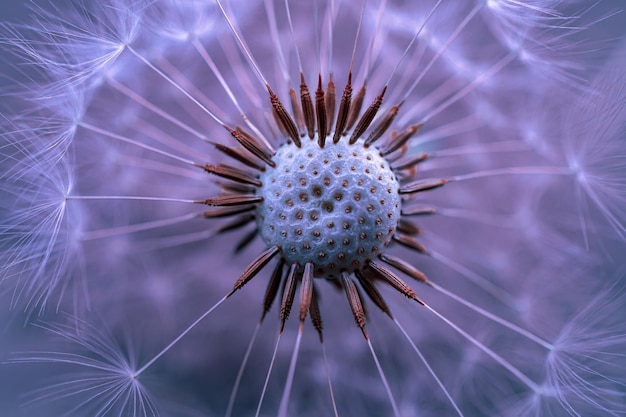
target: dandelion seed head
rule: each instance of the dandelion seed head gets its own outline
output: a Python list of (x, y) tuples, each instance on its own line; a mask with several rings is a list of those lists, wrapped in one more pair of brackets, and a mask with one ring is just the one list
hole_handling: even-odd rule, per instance
[(301, 148), (291, 144), (283, 145), (273, 158), (277, 167), (270, 167), (259, 177), (263, 185), (259, 192), (264, 201), (257, 210), (259, 230), (264, 241), (270, 246), (281, 245), (283, 255), (289, 264), (296, 262), (302, 265), (313, 262), (319, 275), (337, 278), (340, 271), (352, 272), (363, 267), (366, 261), (377, 257), (390, 242), (400, 216), (400, 198), (398, 194), (399, 185), (387, 162), (375, 147), (366, 148), (361, 141), (349, 146), (346, 139), (337, 143), (328, 143), (321, 149), (315, 140), (304, 139)]

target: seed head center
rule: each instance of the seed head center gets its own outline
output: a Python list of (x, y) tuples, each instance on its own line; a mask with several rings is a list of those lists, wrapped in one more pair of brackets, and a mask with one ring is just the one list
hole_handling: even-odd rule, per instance
[(365, 148), (360, 140), (352, 146), (344, 140), (335, 144), (329, 141), (320, 149), (315, 138), (310, 141), (307, 137), (299, 148), (290, 142), (280, 147), (274, 156), (275, 168), (269, 168), (259, 177), (263, 185), (258, 192), (263, 196), (263, 203), (257, 207), (258, 229), (267, 245), (280, 247), (287, 264), (312, 262), (315, 266), (315, 276), (337, 277), (341, 271), (351, 272), (360, 269), (370, 260), (375, 258), (390, 242), (400, 217), (400, 197), (398, 193), (398, 182), (388, 163), (375, 147)]

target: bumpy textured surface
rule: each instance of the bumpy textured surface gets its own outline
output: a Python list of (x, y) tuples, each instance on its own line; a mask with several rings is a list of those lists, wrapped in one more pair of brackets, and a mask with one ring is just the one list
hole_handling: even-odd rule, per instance
[(400, 197), (398, 193), (398, 183), (388, 164), (375, 147), (364, 148), (360, 141), (350, 146), (345, 139), (336, 144), (326, 143), (324, 149), (320, 149), (316, 140), (304, 139), (302, 147), (298, 148), (293, 144), (283, 145), (273, 158), (277, 168), (269, 168), (261, 177), (263, 186), (259, 192), (264, 196), (264, 202), (257, 210), (258, 225), (263, 239), (268, 245), (279, 245), (287, 262), (304, 264), (312, 261), (316, 268), (316, 276), (336, 276), (343, 270), (351, 272), (364, 266), (365, 262), (374, 257), (389, 244), (400, 216)]

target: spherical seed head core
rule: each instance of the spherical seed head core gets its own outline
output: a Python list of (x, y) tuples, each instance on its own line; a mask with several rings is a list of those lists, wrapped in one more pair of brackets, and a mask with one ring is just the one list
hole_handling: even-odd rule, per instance
[(335, 144), (329, 141), (320, 149), (316, 139), (304, 138), (299, 149), (293, 142), (282, 145), (273, 157), (276, 166), (268, 169), (259, 177), (263, 185), (258, 192), (263, 196), (263, 202), (257, 209), (258, 228), (265, 243), (270, 246), (277, 245), (281, 248), (284, 259), (288, 264), (313, 262), (315, 269), (315, 276), (333, 278), (343, 271), (350, 273), (363, 267), (367, 261), (375, 258), (390, 242), (400, 217), (401, 200), (398, 192), (399, 184), (388, 163), (375, 147), (365, 148), (361, 140), (350, 146), (345, 139)]

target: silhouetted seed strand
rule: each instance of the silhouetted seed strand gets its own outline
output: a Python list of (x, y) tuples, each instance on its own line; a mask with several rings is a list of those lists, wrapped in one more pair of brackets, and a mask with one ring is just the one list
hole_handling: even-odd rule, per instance
[(234, 206), (243, 205), (254, 204), (262, 202), (263, 197), (258, 195), (227, 195), (218, 197), (206, 199), (202, 203), (206, 205), (219, 207), (224, 206)]
[(347, 298), (356, 323), (363, 333), (367, 339), (367, 335), (364, 328), (366, 323), (366, 319), (365, 312), (363, 308), (363, 303), (354, 283), (346, 272), (342, 272), (341, 277), (343, 287)]
[(323, 324), (321, 316), (321, 312), (319, 306), (318, 295), (316, 290), (314, 286), (313, 290), (311, 302), (310, 313), (311, 321), (319, 336), (320, 342), (323, 343)]
[(364, 147), (369, 147), (381, 137), (387, 130), (395, 118), (399, 111), (400, 105), (395, 105), (387, 112), (383, 119), (378, 122), (364, 143)]
[(409, 298), (414, 300), (423, 305), (425, 305), (417, 296), (413, 289), (384, 265), (380, 265), (374, 261), (370, 261), (364, 271), (366, 275), (371, 271), (378, 278), (382, 280), (395, 289)]
[(258, 233), (258, 228), (255, 228), (243, 236), (239, 241), (235, 247), (235, 253), (239, 253), (240, 252), (244, 249), (257, 237)]
[(406, 129), (400, 134), (393, 138), (387, 145), (382, 147), (381, 152), (382, 155), (387, 155), (395, 151), (405, 145), (409, 139), (417, 133), (423, 124), (416, 124), (410, 126)]
[(299, 280), (298, 273), (299, 265), (295, 263), (291, 265), (286, 282), (283, 292), (280, 310), (279, 314), (281, 322), (280, 333), (284, 330), (284, 325), (290, 314), (294, 299), (298, 278)]
[(386, 92), (387, 86), (384, 86), (381, 92), (375, 99), (362, 116), (359, 121), (350, 138), (349, 143), (354, 144), (363, 134), (368, 128), (371, 123), (375, 117), (382, 104), (385, 92)]
[(367, 295), (370, 299), (377, 307), (391, 318), (393, 319), (393, 316), (388, 306), (383, 297), (370, 280), (357, 270), (355, 273), (362, 287)]
[(336, 106), (336, 90), (334, 82), (332, 77), (332, 73), (330, 73), (329, 80), (327, 87), (325, 98), (326, 118), (326, 132), (330, 132), (332, 128), (334, 121)]
[(264, 166), (260, 165), (254, 160), (250, 158), (249, 154), (242, 150), (243, 149), (232, 148), (222, 144), (214, 143), (215, 148), (219, 151), (232, 158), (246, 165), (247, 166), (260, 171), (264, 171)]
[(421, 153), (421, 154), (408, 160), (400, 161), (392, 165), (392, 169), (398, 171), (404, 170), (409, 168), (412, 169), (417, 165), (427, 160), (429, 156), (427, 153)]
[(299, 319), (301, 324), (303, 324), (309, 311), (311, 305), (311, 301), (313, 290), (313, 265), (311, 262), (307, 262), (305, 266), (302, 278), (301, 287), (299, 315)]
[(411, 265), (407, 262), (397, 257), (391, 255), (381, 254), (379, 257), (382, 261), (420, 282), (430, 286), (433, 286), (428, 280), (424, 273), (423, 273), (416, 268)]
[(206, 171), (210, 173), (239, 183), (253, 185), (259, 188), (262, 184), (261, 181), (255, 176), (249, 173), (238, 168), (233, 167), (225, 164), (220, 164), (216, 166), (212, 165), (206, 165), (202, 168)]
[(266, 288), (263, 304), (263, 310), (261, 320), (262, 321), (270, 310), (278, 292), (283, 275), (284, 262), (284, 258), (279, 258), (279, 261), (274, 269), (270, 279)]
[(296, 91), (291, 87), (289, 92), (292, 109), (299, 131), (303, 134), (305, 127), (303, 115), (297, 95)]
[(397, 226), (397, 230), (408, 235), (415, 236), (419, 235), (421, 232), (420, 228), (412, 223), (404, 219), (400, 219)]
[(431, 190), (441, 187), (448, 182), (446, 179), (426, 179), (420, 180), (407, 184), (403, 186), (398, 190), (399, 194), (411, 194)]
[(270, 102), (275, 113), (279, 126), (282, 126), (284, 130), (287, 135), (294, 143), (297, 147), (301, 147), (301, 142), (298, 133), (298, 131), (294, 122), (289, 114), (286, 110), (281, 102), (268, 84), (266, 84), (266, 87), (270, 96)]
[(353, 73), (349, 72), (348, 79), (341, 98), (338, 112), (337, 117), (337, 122), (334, 133), (333, 138), (333, 143), (338, 143), (346, 127), (347, 122), (351, 104), (352, 96), (352, 90), (351, 79)]
[(256, 219), (256, 214), (252, 213), (241, 215), (222, 225), (216, 230), (216, 234), (220, 234), (238, 229), (248, 224)]
[(257, 209), (255, 205), (250, 205), (248, 206), (240, 206), (222, 207), (216, 208), (212, 210), (206, 211), (202, 213), (202, 216), (206, 218), (219, 218), (232, 216)]
[(259, 255), (244, 271), (240, 277), (236, 281), (231, 292), (226, 296), (229, 297), (236, 291), (240, 289), (253, 278), (257, 275), (260, 270), (275, 256), (280, 252), (279, 246), (272, 246)]
[(315, 99), (317, 120), (318, 134), (318, 145), (322, 148), (324, 147), (327, 133), (326, 106), (325, 93), (322, 87), (322, 80), (321, 73), (318, 77), (318, 86), (315, 93)]
[(399, 243), (404, 246), (419, 252), (423, 254), (428, 254), (428, 252), (423, 245), (418, 242), (413, 238), (398, 232), (396, 232), (392, 238), (395, 241)]
[[(366, 85), (365, 84), (358, 90), (356, 97), (352, 101), (350, 105), (350, 111), (345, 129), (346, 131), (351, 129), (354, 124), (357, 120), (359, 115), (360, 114), (366, 91)], [(345, 130), (340, 133), (344, 134)]]
[(300, 96), (304, 120), (309, 138), (313, 138), (315, 134), (315, 118), (312, 101), (308, 87), (305, 81), (303, 73), (301, 73)]
[(436, 214), (437, 212), (436, 208), (427, 206), (414, 206), (416, 207), (402, 208), (400, 213), (404, 216), (423, 216)]
[(259, 142), (248, 133), (243, 130), (240, 126), (236, 126), (235, 130), (229, 129), (229, 131), (234, 138), (248, 151), (271, 167), (275, 167), (276, 165), (272, 158), (275, 153), (273, 149), (268, 148)]

